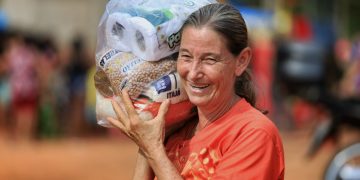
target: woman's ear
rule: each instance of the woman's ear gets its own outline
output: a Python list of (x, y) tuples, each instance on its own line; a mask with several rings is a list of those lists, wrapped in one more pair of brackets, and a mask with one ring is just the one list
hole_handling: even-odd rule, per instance
[(240, 76), (245, 70), (250, 62), (250, 61), (252, 57), (252, 51), (250, 47), (245, 47), (236, 58), (236, 68), (235, 72), (236, 76)]

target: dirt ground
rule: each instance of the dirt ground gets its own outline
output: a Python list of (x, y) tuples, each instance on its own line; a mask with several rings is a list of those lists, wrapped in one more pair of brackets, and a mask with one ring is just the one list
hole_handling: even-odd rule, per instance
[[(71, 138), (49, 141), (16, 143), (8, 139), (0, 138), (0, 180), (114, 180), (131, 179), (137, 150), (136, 146), (123, 137), (117, 136), (111, 138), (107, 137), (79, 138), (80, 139)], [(282, 132), (282, 136), (284, 145), (286, 162), (286, 168), (285, 179), (292, 180), (304, 180), (302, 179), (315, 180), (322, 179), (322, 173), (327, 162), (336, 148), (330, 144), (325, 146), (314, 158), (310, 159), (305, 158), (305, 153), (310, 141), (310, 130), (298, 130), (296, 131)]]

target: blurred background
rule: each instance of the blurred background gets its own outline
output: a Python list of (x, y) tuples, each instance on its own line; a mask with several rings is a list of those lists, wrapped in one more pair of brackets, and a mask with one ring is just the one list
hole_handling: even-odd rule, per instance
[[(136, 146), (115, 130), (101, 127), (96, 124), (95, 109), (95, 89), (93, 80), (97, 34), (97, 27), (108, 0), (0, 0), (0, 179), (18, 180), (27, 179), (60, 179), (131, 179), (137, 150)], [(333, 154), (343, 147), (360, 140), (359, 130), (354, 124), (359, 123), (358, 118), (341, 116), (345, 114), (354, 115), (360, 113), (360, 109), (346, 107), (357, 107), (360, 94), (360, 20), (360, 0), (222, 0), (234, 5), (243, 15), (249, 29), (250, 43), (254, 53), (251, 66), (258, 95), (258, 108), (268, 111), (268, 115), (280, 129), (284, 144), (286, 164), (285, 179), (323, 179), (323, 172)], [(341, 106), (344, 101), (351, 106)], [(351, 119), (346, 127), (341, 122), (346, 122)], [(342, 121), (334, 121), (336, 115)], [(331, 138), (326, 138), (325, 134), (331, 134)], [(329, 132), (321, 129), (328, 127)]]

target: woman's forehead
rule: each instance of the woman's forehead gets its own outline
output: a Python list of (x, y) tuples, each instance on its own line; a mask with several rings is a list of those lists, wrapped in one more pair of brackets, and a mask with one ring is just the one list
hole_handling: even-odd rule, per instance
[(213, 51), (223, 51), (226, 46), (226, 39), (217, 32), (210, 28), (203, 27), (203, 28), (188, 27), (183, 30), (182, 36), (180, 44), (180, 49), (201, 49), (205, 50), (207, 49)]

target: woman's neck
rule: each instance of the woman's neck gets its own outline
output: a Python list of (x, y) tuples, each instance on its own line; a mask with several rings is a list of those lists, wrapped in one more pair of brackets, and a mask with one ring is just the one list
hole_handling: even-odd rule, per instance
[(239, 96), (235, 95), (229, 101), (229, 102), (224, 105), (218, 106), (220, 107), (215, 107), (211, 109), (198, 107), (198, 111), (199, 121), (197, 126), (196, 131), (200, 131), (201, 130), (222, 116), (232, 108), (240, 98)]

